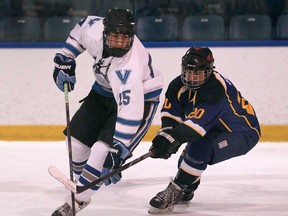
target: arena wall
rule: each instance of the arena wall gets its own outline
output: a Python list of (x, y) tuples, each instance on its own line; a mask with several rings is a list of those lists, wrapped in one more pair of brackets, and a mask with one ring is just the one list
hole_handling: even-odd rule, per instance
[[(64, 139), (62, 132), (66, 122), (64, 96), (55, 85), (52, 78), (54, 54), (60, 50), (56, 48), (0, 48), (0, 62), (0, 140), (59, 140)], [(288, 51), (287, 47), (210, 47), (214, 54), (216, 70), (231, 80), (238, 88), (244, 97), (252, 103), (255, 109), (262, 127), (262, 141), (288, 141), (288, 101), (286, 97), (288, 91), (287, 80)], [(164, 87), (161, 102), (168, 84), (173, 78), (180, 74), (181, 59), (188, 47), (175, 48), (147, 48), (152, 55), (154, 67), (160, 69), (164, 75)], [(85, 97), (90, 90), (94, 79), (92, 69), (93, 59), (85, 52), (77, 58), (77, 82), (74, 91), (69, 94), (70, 110), (72, 116), (79, 106), (78, 101)], [(149, 140), (153, 137), (160, 125), (160, 108), (159, 108), (152, 126), (145, 138)]]

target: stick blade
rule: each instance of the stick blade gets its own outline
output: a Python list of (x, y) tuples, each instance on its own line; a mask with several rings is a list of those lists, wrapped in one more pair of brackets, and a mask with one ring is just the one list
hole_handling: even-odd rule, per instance
[(76, 193), (76, 184), (68, 178), (67, 177), (61, 170), (56, 167), (52, 165), (51, 164), (48, 168), (48, 170), (49, 174), (59, 182), (64, 185), (66, 189), (70, 190), (72, 192)]

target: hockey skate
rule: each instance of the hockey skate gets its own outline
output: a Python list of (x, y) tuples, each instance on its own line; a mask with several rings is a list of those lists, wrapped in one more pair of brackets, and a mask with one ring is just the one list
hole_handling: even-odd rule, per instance
[(185, 203), (191, 201), (193, 199), (195, 190), (197, 189), (199, 184), (200, 184), (200, 181), (198, 181), (198, 182), (187, 186), (184, 190), (184, 194), (182, 198), (179, 203)]
[(185, 190), (184, 193), (183, 198), (182, 196), (181, 202), (188, 202), (192, 200), (194, 196), (194, 191), (189, 190)]
[[(66, 201), (63, 205), (58, 207), (52, 214), (51, 216), (73, 216), (72, 208), (71, 197), (70, 199), (66, 199)], [(75, 213), (77, 213), (83, 209), (90, 204), (90, 200), (89, 202), (83, 202), (79, 203), (75, 201)]]
[(184, 190), (174, 182), (172, 181), (171, 181), (166, 189), (158, 193), (157, 194), (156, 196), (151, 199), (149, 205), (150, 203), (151, 207), (148, 211), (148, 213), (153, 214), (161, 214), (165, 213), (172, 212), (174, 208), (174, 205), (181, 201), (184, 196)]
[(195, 182), (191, 184), (186, 187), (185, 186), (184, 193), (184, 194), (181, 200), (181, 203), (185, 203), (191, 201), (193, 199), (195, 190), (197, 189), (200, 183), (200, 179)]

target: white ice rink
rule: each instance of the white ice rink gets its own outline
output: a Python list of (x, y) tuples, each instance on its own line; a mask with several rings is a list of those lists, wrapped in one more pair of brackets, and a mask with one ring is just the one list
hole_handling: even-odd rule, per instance
[[(244, 156), (232, 159), (210, 167), (204, 172), (201, 184), (195, 195), (193, 201), (188, 204), (177, 206), (171, 215), (188, 216), (288, 216), (288, 143), (260, 143), (250, 152)], [(68, 192), (48, 174), (47, 169), (50, 164), (56, 165), (68, 175), (69, 171), (67, 155), (64, 142), (1, 142), (0, 143), (0, 168), (1, 172), (0, 179), (0, 216), (49, 216), (58, 205), (62, 204), (63, 197)], [(77, 215), (82, 216), (139, 216), (148, 215), (149, 201), (156, 193), (166, 187), (170, 177), (175, 175), (178, 155), (166, 160), (149, 158), (123, 172), (123, 181), (115, 185), (101, 188), (93, 197), (93, 201), (91, 205)], [(143, 142), (135, 151), (133, 158), (145, 153), (149, 148), (151, 144)]]

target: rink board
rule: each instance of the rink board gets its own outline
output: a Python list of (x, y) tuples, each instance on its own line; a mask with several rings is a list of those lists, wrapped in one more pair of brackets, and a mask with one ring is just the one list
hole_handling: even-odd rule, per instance
[[(62, 132), (65, 127), (64, 125), (0, 125), (0, 140), (11, 141), (57, 141), (64, 140), (65, 138)], [(265, 142), (269, 141), (278, 142), (288, 141), (288, 125), (262, 125), (261, 128), (262, 132), (262, 136), (260, 141)], [(152, 125), (143, 140), (144, 141), (151, 141), (160, 127), (159, 125)]]

